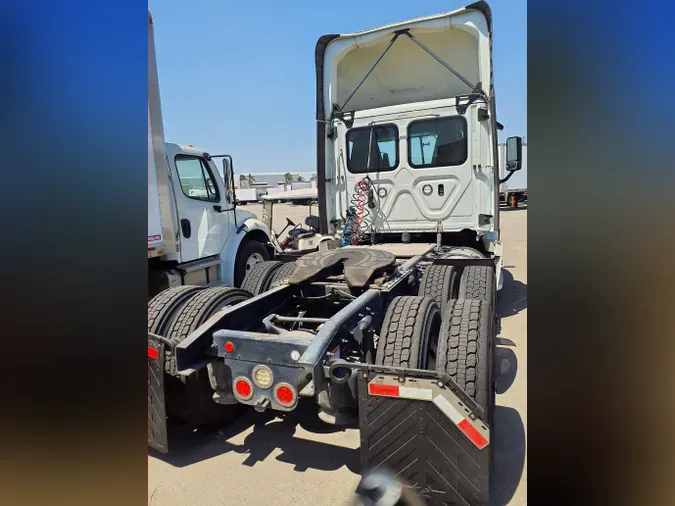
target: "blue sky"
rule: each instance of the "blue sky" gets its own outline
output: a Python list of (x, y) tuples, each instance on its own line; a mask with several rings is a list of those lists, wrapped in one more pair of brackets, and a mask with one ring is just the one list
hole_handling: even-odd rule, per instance
[[(471, 3), (452, 0), (415, 2), (409, 0), (316, 2), (294, 1), (151, 0), (150, 7), (155, 26), (155, 38), (166, 141), (196, 145), (212, 153), (227, 152), (233, 155), (236, 173), (315, 171), (315, 92), (314, 47), (319, 36), (330, 33), (349, 33), (412, 18), (451, 11)], [(527, 136), (526, 1), (522, 0), (492, 1), (494, 37), (493, 42), (493, 59), (498, 119), (506, 128), (500, 135), (501, 141), (510, 135)]]

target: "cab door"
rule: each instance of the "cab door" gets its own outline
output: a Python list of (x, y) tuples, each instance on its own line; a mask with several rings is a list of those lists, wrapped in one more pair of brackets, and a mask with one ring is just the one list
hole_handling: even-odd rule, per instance
[(180, 146), (167, 144), (167, 156), (173, 179), (177, 183), (173, 185), (179, 225), (180, 247), (180, 262), (187, 262), (215, 255), (219, 255), (232, 229), (232, 213), (228, 212), (229, 208), (226, 191), (213, 163), (197, 150), (183, 150)]

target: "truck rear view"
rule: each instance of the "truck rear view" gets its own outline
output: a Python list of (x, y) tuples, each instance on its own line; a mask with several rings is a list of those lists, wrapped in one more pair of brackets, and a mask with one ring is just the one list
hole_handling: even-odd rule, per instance
[[(480, 2), (451, 13), (404, 22), (355, 34), (323, 36), (316, 45), (318, 181), (321, 231), (339, 239), (343, 247), (316, 251), (287, 262), (276, 260), (258, 263), (245, 278), (241, 292), (228, 294), (228, 305), (209, 305), (209, 295), (197, 288), (169, 307), (162, 306), (148, 336), (149, 369), (155, 373), (148, 397), (150, 420), (149, 446), (167, 451), (166, 420), (161, 415), (165, 407), (164, 381), (201, 376), (204, 385), (210, 385), (212, 398), (198, 397), (202, 408), (243, 404), (260, 411), (271, 409), (282, 415), (297, 408), (302, 399), (316, 403), (319, 418), (330, 425), (357, 423), (361, 432), (361, 471), (390, 470), (428, 504), (488, 504), (491, 458), (491, 427), (495, 398), (493, 372), (497, 290), (501, 263), (495, 106), (491, 66), (491, 13), (486, 3)], [(172, 368), (170, 376), (157, 373), (167, 357)], [(511, 168), (519, 168), (518, 152), (507, 155)], [(180, 340), (172, 339), (171, 330), (180, 332)], [(188, 324), (180, 320), (197, 314)]]

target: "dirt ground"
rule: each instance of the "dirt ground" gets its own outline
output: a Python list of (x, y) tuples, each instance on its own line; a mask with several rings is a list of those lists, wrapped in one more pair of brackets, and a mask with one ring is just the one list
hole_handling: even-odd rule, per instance
[[(180, 444), (169, 457), (151, 453), (148, 459), (149, 503), (161, 506), (210, 504), (263, 505), (285, 506), (349, 504), (359, 479), (359, 434), (357, 429), (335, 428), (317, 420), (315, 403), (307, 400), (282, 420), (271, 413), (258, 413), (250, 409), (232, 424), (216, 431), (197, 431), (181, 435)], [(498, 297), (498, 309), (501, 319), (496, 358), (497, 406), (494, 415), (491, 505), (526, 505), (527, 349), (527, 209), (504, 210), (501, 214), (504, 249), (504, 286)], [(281, 230), (287, 216), (297, 223), (304, 221), (308, 208), (283, 204), (275, 206), (274, 229)], [(260, 216), (261, 205), (249, 205), (245, 207)]]

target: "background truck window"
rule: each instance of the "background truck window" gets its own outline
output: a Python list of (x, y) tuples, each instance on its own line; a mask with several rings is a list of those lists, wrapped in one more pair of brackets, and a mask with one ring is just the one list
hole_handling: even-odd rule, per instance
[(204, 160), (198, 157), (182, 156), (177, 156), (175, 162), (182, 191), (189, 198), (211, 202), (218, 202), (219, 198), (218, 191), (210, 171)]
[(410, 166), (417, 168), (425, 168), (460, 165), (466, 162), (468, 149), (466, 121), (461, 117), (448, 117), (435, 119), (415, 121), (408, 126), (408, 154)]
[[(398, 165), (398, 128), (394, 125), (383, 125), (374, 127), (364, 127), (351, 129), (347, 134), (348, 155), (347, 160), (347, 167), (351, 173), (361, 173), (394, 170)], [(369, 146), (369, 141), (372, 132), (372, 140), (370, 156), (370, 166), (368, 166)]]

